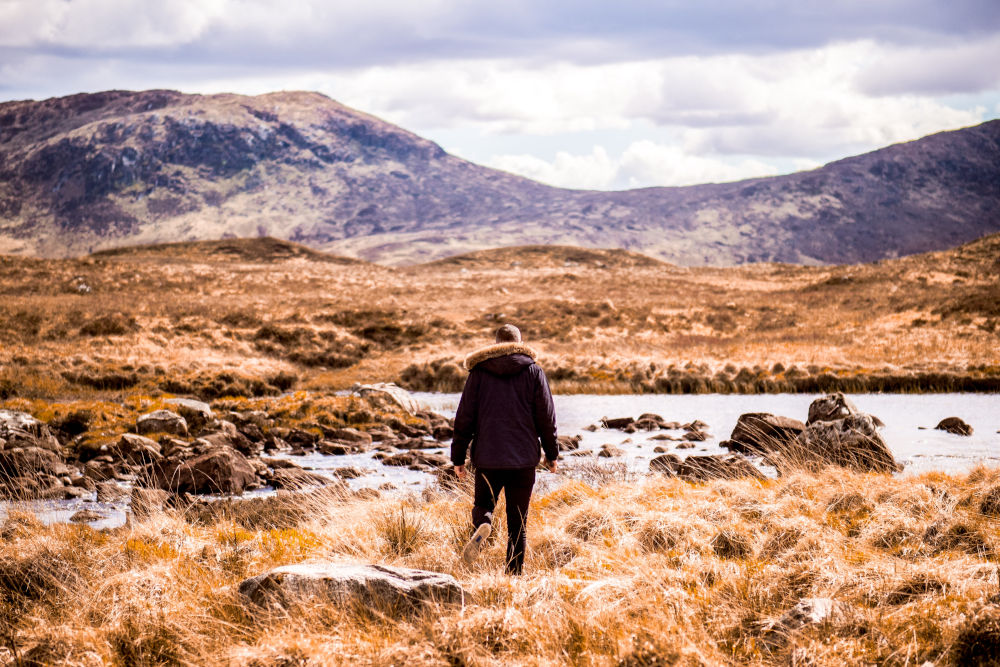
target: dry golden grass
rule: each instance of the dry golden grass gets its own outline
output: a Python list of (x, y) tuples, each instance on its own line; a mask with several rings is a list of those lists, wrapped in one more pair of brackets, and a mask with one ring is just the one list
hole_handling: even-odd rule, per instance
[[(259, 503), (258, 516), (213, 521), (170, 511), (109, 532), (68, 525), (43, 526), (27, 513), (12, 512), (0, 531), (0, 654), (6, 659), (67, 664), (291, 665), (295, 664), (526, 665), (906, 664), (969, 664), (976, 651), (998, 646), (1000, 529), (995, 515), (982, 514), (1000, 485), (1000, 470), (981, 468), (961, 476), (938, 474), (899, 478), (834, 471), (793, 475), (770, 482), (718, 482), (700, 485), (654, 476), (594, 487), (573, 479), (535, 498), (529, 522), (529, 551), (524, 577), (503, 576), (503, 529), (469, 572), (461, 568), (456, 555), (469, 528), (469, 494), (431, 490), (418, 497), (372, 500), (326, 494), (303, 496), (303, 512), (268, 516), (268, 503)], [(253, 616), (235, 592), (239, 581), (271, 567), (311, 559), (390, 564), (452, 573), (466, 589), (465, 609), (433, 608), (403, 619), (318, 603), (287, 615)], [(772, 623), (803, 598), (830, 597), (844, 605), (829, 621), (796, 629), (774, 630)]]
[(56, 397), (93, 391), (102, 394), (134, 390), (195, 394), (202, 397), (279, 393), (295, 383), (308, 388), (344, 388), (356, 381), (401, 380), (414, 388), (460, 389), (463, 374), (454, 367), (472, 349), (485, 343), (500, 322), (514, 322), (537, 349), (557, 391), (574, 392), (995, 390), (1000, 386), (999, 235), (954, 250), (860, 266), (816, 267), (764, 264), (725, 269), (676, 267), (623, 252), (552, 248), (504, 249), (399, 270), (356, 262), (336, 262), (292, 244), (265, 239), (146, 248), (69, 261), (0, 257), (0, 395)]

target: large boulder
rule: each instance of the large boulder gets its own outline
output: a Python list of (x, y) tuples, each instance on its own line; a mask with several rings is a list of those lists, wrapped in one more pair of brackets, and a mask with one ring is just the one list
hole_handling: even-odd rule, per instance
[(46, 424), (36, 419), (27, 413), (7, 410), (0, 410), (0, 448), (14, 448), (21, 447), (46, 449), (52, 451), (58, 451), (60, 447), (59, 443)]
[(155, 441), (140, 435), (125, 433), (108, 451), (113, 457), (134, 464), (141, 465), (158, 461), (162, 458), (161, 446)]
[(841, 392), (838, 392), (816, 399), (810, 405), (808, 411), (807, 425), (821, 421), (828, 422), (838, 420), (848, 416), (861, 413), (856, 406)]
[(50, 450), (37, 447), (10, 447), (0, 452), (0, 473), (6, 477), (28, 477), (42, 475), (60, 476), (69, 474), (72, 470), (64, 464), (60, 457)]
[(219, 446), (188, 460), (167, 460), (157, 471), (156, 483), (159, 488), (178, 493), (206, 494), (210, 493), (239, 494), (257, 484), (257, 477), (255, 469), (243, 455), (230, 447)]
[(798, 437), (793, 445), (780, 452), (773, 453), (767, 457), (778, 469), (803, 466), (809, 467), (818, 464), (829, 464), (853, 468), (864, 471), (885, 472), (894, 472), (901, 469), (877, 429), (874, 419), (871, 415), (854, 413), (833, 421), (819, 421), (811, 423)]
[(141, 415), (137, 420), (136, 425), (136, 432), (142, 435), (153, 433), (165, 433), (184, 436), (188, 435), (188, 428), (187, 421), (178, 414), (169, 410), (158, 410)]
[(215, 419), (215, 415), (211, 408), (208, 404), (198, 400), (183, 398), (170, 398), (163, 402), (172, 406), (177, 413), (186, 420), (188, 426), (196, 429), (201, 428)]
[(775, 451), (780, 451), (793, 443), (806, 427), (801, 421), (768, 413), (747, 413), (740, 416), (729, 439), (719, 444), (734, 453), (753, 454), (765, 454)]
[(436, 572), (379, 565), (347, 564), (320, 562), (286, 565), (245, 580), (239, 586), (239, 593), (251, 603), (260, 607), (285, 609), (331, 603), (347, 608), (366, 607), (378, 612), (392, 615), (415, 611), (427, 603), (463, 604), (464, 600), (463, 588), (453, 576)]
[(357, 383), (350, 390), (355, 394), (370, 400), (377, 405), (400, 408), (410, 414), (420, 411), (421, 407), (409, 392), (393, 383), (380, 383), (364, 385)]
[(969, 436), (973, 435), (973, 427), (958, 417), (948, 417), (939, 422), (935, 429), (939, 430), (943, 430), (956, 435)]

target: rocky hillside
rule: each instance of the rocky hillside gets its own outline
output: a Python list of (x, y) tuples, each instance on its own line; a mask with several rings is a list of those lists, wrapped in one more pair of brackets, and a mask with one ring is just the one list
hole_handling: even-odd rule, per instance
[(934, 136), (833, 163), (809, 172), (725, 184), (603, 192), (558, 189), (458, 159), (431, 142), (315, 93), (278, 93), (254, 97), (230, 95), (197, 96), (168, 91), (112, 92), (0, 104), (0, 253), (62, 257), (128, 244), (265, 236), (292, 240), (315, 248), (384, 263), (407, 264), (498, 246), (552, 244), (629, 249), (683, 265), (725, 265), (767, 260), (801, 263), (852, 263), (945, 248), (1000, 229), (1000, 121)]

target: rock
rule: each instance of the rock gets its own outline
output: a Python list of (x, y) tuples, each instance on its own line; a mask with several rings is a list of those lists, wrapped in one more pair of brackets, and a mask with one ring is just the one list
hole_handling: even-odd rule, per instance
[(961, 419), (957, 417), (949, 417), (940, 421), (935, 428), (937, 430), (943, 430), (955, 435), (970, 436), (973, 434), (973, 428)]
[(84, 476), (87, 478), (97, 482), (113, 479), (117, 476), (117, 474), (113, 464), (108, 462), (95, 459), (87, 462), (84, 466)]
[(654, 419), (641, 417), (632, 424), (638, 430), (652, 431), (661, 429), (663, 423), (662, 419)]
[(558, 451), (573, 451), (579, 449), (582, 437), (578, 435), (573, 436), (557, 436)]
[(367, 474), (366, 470), (356, 467), (343, 467), (334, 469), (331, 472), (338, 477), (342, 479), (355, 479), (363, 476)]
[(196, 429), (201, 428), (215, 419), (214, 413), (208, 404), (198, 400), (183, 398), (172, 398), (164, 400), (164, 403), (171, 405), (176, 409), (177, 413), (186, 420), (188, 426)]
[(316, 473), (299, 468), (279, 468), (265, 479), (274, 489), (300, 490), (306, 488), (329, 485), (333, 480)]
[(414, 450), (394, 455), (383, 457), (381, 461), (383, 465), (401, 467), (406, 467), (417, 465), (436, 467), (444, 467), (451, 464), (448, 458), (439, 454), (432, 454), (418, 450)]
[(231, 423), (232, 429), (225, 432), (221, 432), (204, 435), (196, 441), (199, 444), (207, 444), (210, 448), (221, 447), (229, 447), (248, 457), (257, 457), (263, 450), (263, 443), (259, 442), (254, 442), (243, 436)]
[(676, 449), (691, 449), (695, 447), (695, 443), (688, 441), (679, 443), (676, 447)]
[(654, 447), (654, 453), (665, 453), (669, 451), (666, 447), (661, 446), (658, 446)]
[(49, 475), (56, 477), (72, 472), (52, 450), (36, 447), (10, 447), (0, 452), (0, 471), (3, 477), (36, 477), (42, 475)]
[(163, 410), (158, 410), (142, 415), (137, 419), (136, 426), (136, 431), (141, 435), (152, 433), (165, 433), (184, 436), (188, 435), (188, 428), (187, 421), (177, 413), (165, 409)]
[(326, 440), (322, 440), (317, 445), (317, 450), (324, 455), (330, 455), (337, 456), (351, 454), (356, 452), (355, 446), (349, 443)]
[(163, 458), (160, 445), (155, 441), (140, 435), (127, 433), (122, 435), (118, 442), (107, 450), (115, 458), (133, 464), (143, 465), (149, 463), (153, 463)]
[(856, 406), (841, 392), (837, 392), (814, 400), (809, 407), (806, 425), (821, 421), (829, 422), (841, 419), (850, 415), (861, 414)]
[(708, 424), (700, 420), (695, 419), (695, 421), (682, 425), (680, 428), (686, 431), (692, 432), (695, 431), (704, 431), (708, 428)]
[(169, 492), (159, 489), (133, 487), (130, 494), (130, 510), (135, 517), (141, 518), (162, 510), (170, 496)]
[(106, 518), (105, 516), (95, 511), (87, 509), (83, 509), (76, 512), (70, 517), (69, 521), (76, 523), (88, 523)]
[(201, 494), (205, 493), (242, 494), (243, 491), (256, 485), (257, 479), (254, 469), (243, 455), (230, 447), (221, 446), (213, 448), (203, 454), (184, 461), (167, 461), (157, 472), (157, 487), (177, 493)]
[(409, 392), (393, 383), (377, 383), (368, 385), (356, 384), (351, 388), (352, 393), (368, 399), (377, 405), (400, 408), (408, 413), (413, 414), (420, 411), (421, 407)]
[(381, 441), (395, 438), (395, 432), (389, 427), (383, 424), (379, 424), (367, 429), (367, 432), (371, 437), (373, 441)]
[(652, 472), (663, 472), (673, 474), (677, 466), (681, 463), (681, 458), (674, 454), (663, 454), (663, 455), (655, 457), (650, 461), (649, 467)]
[(286, 565), (243, 581), (239, 586), (239, 593), (249, 602), (259, 607), (286, 609), (301, 606), (330, 603), (346, 608), (370, 608), (389, 615), (405, 614), (421, 608), (425, 603), (438, 604), (463, 604), (464, 598), (463, 589), (454, 577), (442, 573), (379, 565), (342, 564), (320, 562)]
[(0, 410), (0, 443), (7, 443), (1, 448), (37, 448), (56, 452), (60, 451), (60, 444), (47, 425), (27, 413), (7, 410)]
[(594, 424), (592, 424), (587, 426), (582, 429), (591, 432), (595, 432), (598, 430), (599, 426)]
[(719, 444), (734, 453), (753, 454), (765, 454), (775, 451), (781, 451), (793, 443), (806, 427), (801, 421), (768, 413), (747, 413), (740, 416), (729, 439)]
[(855, 413), (834, 421), (819, 421), (811, 423), (784, 452), (770, 454), (767, 459), (780, 469), (799, 465), (819, 463), (843, 466), (865, 471), (886, 472), (895, 472), (901, 469), (879, 433), (871, 415)]
[(686, 441), (699, 442), (704, 441), (708, 439), (709, 435), (703, 431), (697, 430), (692, 430), (685, 433), (682, 439)]
[(454, 428), (449, 425), (439, 425), (433, 427), (433, 431), (432, 433), (435, 440), (442, 441), (446, 441), (451, 440), (454, 436)]
[(96, 501), (99, 503), (107, 503), (116, 502), (124, 499), (129, 496), (129, 490), (122, 486), (113, 482), (101, 482), (96, 485)]
[(608, 458), (625, 456), (626, 452), (620, 447), (614, 445), (607, 444), (603, 445), (598, 453), (598, 457)]
[(605, 428), (622, 430), (631, 425), (636, 421), (631, 417), (615, 418), (609, 419), (605, 417), (600, 421)]
[(671, 435), (667, 434), (658, 434), (650, 437), (648, 439), (652, 441), (677, 441), (681, 438)]
[(371, 445), (373, 441), (372, 434), (349, 427), (347, 428), (323, 428), (324, 436), (331, 440), (364, 445)]

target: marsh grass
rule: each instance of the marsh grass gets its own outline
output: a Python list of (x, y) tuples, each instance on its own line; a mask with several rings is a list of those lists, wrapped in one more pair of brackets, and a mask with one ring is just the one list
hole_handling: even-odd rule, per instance
[(271, 240), (241, 240), (242, 253), (217, 253), (211, 243), (123, 250), (73, 261), (0, 257), (0, 397), (50, 398), (90, 393), (105, 398), (129, 391), (182, 393), (210, 399), (233, 395), (277, 395), (294, 388), (343, 389), (357, 381), (396, 380), (412, 389), (457, 390), (465, 378), (460, 361), (505, 321), (519, 325), (539, 351), (554, 388), (561, 393), (664, 393), (995, 391), (1000, 387), (996, 257), (1000, 236), (994, 235), (954, 250), (859, 266), (817, 267), (765, 264), (728, 268), (689, 269), (610, 253), (600, 267), (589, 263), (568, 271), (561, 249), (500, 249), (457, 260), (396, 269), (282, 250)]
[[(457, 555), (470, 527), (468, 490), (431, 489), (419, 497), (363, 500), (348, 492), (310, 492), (247, 502), (252, 510), (171, 510), (136, 519), (127, 527), (97, 532), (85, 526), (42, 525), (29, 514), (12, 512), (0, 530), (0, 649), (7, 657), (73, 664), (426, 664), (765, 665), (804, 664), (967, 664), (997, 645), (996, 618), (1000, 595), (1000, 533), (995, 519), (978, 511), (1000, 482), (1000, 470), (979, 468), (962, 477), (937, 473), (905, 478), (831, 470), (792, 473), (778, 480), (689, 483), (656, 475), (591, 483), (573, 478), (535, 498), (529, 519), (529, 552), (523, 577), (503, 575), (504, 535), (488, 542), (474, 569), (463, 569)], [(309, 603), (288, 613), (264, 616), (247, 610), (235, 590), (240, 580), (278, 565), (318, 559), (380, 563), (441, 571), (455, 575), (466, 590), (465, 609), (431, 607), (413, 615), (395, 616), (369, 609)], [(818, 625), (778, 626), (774, 623), (800, 599), (827, 596), (842, 605), (840, 612)]]

